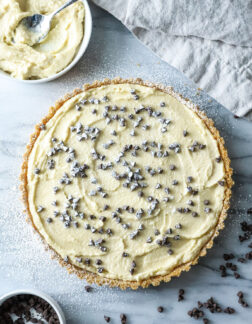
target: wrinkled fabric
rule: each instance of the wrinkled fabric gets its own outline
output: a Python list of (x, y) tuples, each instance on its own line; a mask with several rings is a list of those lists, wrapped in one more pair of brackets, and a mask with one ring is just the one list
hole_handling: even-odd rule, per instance
[(164, 60), (181, 71), (201, 88), (207, 92), (232, 112), (240, 116), (245, 116), (252, 108), (252, 0), (134, 0), (92, 0), (98, 5), (108, 11), (121, 21), (135, 36)]

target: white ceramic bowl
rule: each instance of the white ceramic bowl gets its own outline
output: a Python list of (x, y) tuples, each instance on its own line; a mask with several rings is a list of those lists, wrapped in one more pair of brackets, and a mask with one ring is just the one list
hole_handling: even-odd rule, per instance
[(14, 78), (9, 74), (5, 72), (0, 69), (0, 76), (2, 76), (6, 77), (10, 79), (16, 80), (23, 83), (34, 84), (47, 82), (55, 79), (61, 76), (70, 70), (80, 59), (83, 55), (87, 48), (89, 43), (92, 31), (92, 18), (90, 8), (88, 4), (87, 0), (79, 0), (83, 2), (85, 9), (85, 16), (84, 31), (84, 35), (77, 54), (76, 55), (73, 60), (66, 68), (59, 72), (49, 77), (41, 79), (35, 80), (22, 80)]
[(51, 297), (44, 293), (40, 291), (33, 289), (29, 289), (27, 290), (19, 290), (13, 291), (4, 295), (0, 297), (0, 305), (5, 301), (10, 298), (15, 296), (23, 294), (27, 294), (34, 295), (40, 297), (46, 301), (52, 306), (56, 313), (59, 319), (60, 323), (61, 324), (66, 324), (66, 322), (64, 314), (58, 303)]

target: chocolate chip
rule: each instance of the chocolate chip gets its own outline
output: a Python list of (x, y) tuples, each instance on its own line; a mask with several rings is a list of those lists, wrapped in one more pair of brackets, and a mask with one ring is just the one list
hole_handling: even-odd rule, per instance
[(188, 176), (187, 178), (187, 182), (190, 183), (194, 182), (193, 181), (193, 177), (192, 176)]
[(204, 316), (204, 312), (195, 307), (196, 308), (191, 309), (193, 310), (188, 311), (188, 314), (189, 316), (195, 318), (193, 319), (198, 319)]
[(124, 314), (120, 314), (121, 323), (124, 324), (126, 323), (127, 319), (126, 315)]
[(249, 252), (245, 254), (246, 259), (251, 260), (252, 260), (252, 251)]
[(234, 273), (235, 279), (239, 279), (240, 278), (240, 274), (236, 272)]
[(234, 259), (234, 255), (231, 253), (229, 254), (223, 254), (223, 258), (225, 261), (229, 260)]
[(169, 167), (170, 170), (174, 171), (176, 168), (177, 167), (173, 164), (172, 163)]
[(159, 306), (157, 309), (158, 312), (161, 313), (165, 310), (164, 309), (162, 306)]
[(104, 314), (104, 319), (108, 324), (110, 321), (110, 317), (109, 317), (105, 315)]
[(238, 303), (242, 305), (240, 306), (247, 308), (245, 307), (249, 307), (248, 306), (247, 302), (243, 299), (244, 295), (242, 291), (239, 291), (237, 294), (237, 295), (239, 298)]
[(90, 286), (86, 286), (84, 287), (86, 291), (87, 292), (91, 292), (92, 291), (92, 287)]
[(174, 253), (172, 249), (168, 249), (168, 254), (171, 255)]
[(231, 314), (235, 313), (235, 310), (233, 309), (234, 308), (228, 307), (224, 309), (224, 313)]
[(225, 185), (225, 181), (224, 180), (220, 180), (219, 182), (218, 180), (218, 184), (221, 186), (224, 186)]
[(178, 297), (178, 301), (180, 301), (184, 300), (184, 293), (185, 293), (184, 289), (179, 289)]

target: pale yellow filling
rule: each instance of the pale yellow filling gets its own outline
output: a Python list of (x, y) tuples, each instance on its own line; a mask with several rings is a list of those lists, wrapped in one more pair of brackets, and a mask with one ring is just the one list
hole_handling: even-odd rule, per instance
[(53, 19), (51, 29), (47, 37), (42, 43), (32, 46), (30, 46), (34, 37), (23, 28), (19, 23), (22, 18), (38, 13), (45, 14), (49, 14), (62, 5), (66, 0), (31, 0), (27, 1), (9, 0), (0, 0), (0, 69), (11, 74), (14, 77), (20, 79), (38, 79), (48, 77), (62, 70), (71, 63), (77, 52), (83, 36), (84, 12), (84, 5), (80, 0), (56, 15)]
[[(28, 171), (28, 182), (29, 204), (35, 226), (52, 248), (63, 258), (68, 256), (71, 263), (81, 268), (97, 273), (99, 266), (104, 268), (101, 276), (126, 280), (138, 280), (168, 273), (178, 266), (195, 258), (212, 235), (223, 205), (224, 187), (217, 183), (224, 178), (224, 162), (217, 163), (216, 158), (220, 156), (216, 141), (202, 120), (191, 110), (170, 95), (149, 87), (126, 84), (119, 84), (100, 87), (78, 94), (64, 104), (50, 120), (36, 141), (29, 158)], [(133, 172), (139, 167), (144, 180), (138, 181), (148, 184), (143, 190), (144, 196), (140, 198), (138, 194), (141, 189), (132, 190), (123, 186), (125, 179), (118, 180), (112, 175), (113, 171), (121, 174), (128, 171), (123, 162), (136, 162)], [(46, 154), (61, 141), (65, 142), (64, 146), (75, 149), (73, 161), (90, 166), (84, 178), (71, 176), (71, 169), (73, 162), (65, 162), (71, 152), (61, 151), (50, 157)], [(100, 132), (96, 140), (86, 139), (79, 141), (75, 130), (71, 131), (70, 127), (80, 124), (99, 128)], [(77, 216), (71, 206), (67, 208), (68, 194), (80, 199), (76, 210), (85, 214), (84, 220)], [(125, 153), (118, 163), (114, 162), (126, 144), (138, 145), (137, 156), (132, 155), (132, 150)], [(134, 109), (142, 106), (152, 108), (154, 112), (161, 112), (162, 116), (150, 118), (146, 110), (136, 115)], [(60, 215), (66, 210), (73, 217), (69, 228), (65, 227)], [(112, 217), (112, 213), (126, 205), (134, 208), (134, 213), (123, 211), (117, 215), (122, 222)], [(107, 251), (103, 251), (97, 246), (89, 246), (89, 240), (105, 239), (99, 246), (106, 246)], [(76, 106), (82, 99), (99, 99), (100, 103), (90, 103), (80, 104), (81, 110), (76, 110)], [(148, 214), (152, 202), (147, 201), (150, 195), (159, 201), (153, 211)], [(152, 175), (144, 169), (148, 166), (153, 169), (163, 168), (163, 173)], [(153, 157), (152, 151), (168, 151), (168, 157)], [(167, 236), (171, 246), (160, 246), (156, 241)], [(92, 150), (107, 157), (104, 161), (93, 159)], [(113, 169), (99, 170), (100, 163), (106, 164), (113, 161)], [(126, 119), (126, 125), (121, 127), (120, 122), (112, 119), (115, 114)], [(72, 184), (63, 184), (59, 182), (65, 172), (69, 177)], [(177, 153), (168, 147), (174, 143), (180, 143), (181, 152)], [(97, 229), (103, 228), (104, 234), (85, 229), (85, 223)], [(193, 153), (189, 149), (195, 141), (206, 146), (202, 150), (198, 145)], [(133, 240), (130, 236), (142, 223), (143, 227)], [(141, 207), (145, 212), (139, 220), (135, 214)], [(48, 162), (52, 158), (56, 164), (53, 169), (48, 169)], [(102, 116), (106, 105), (111, 106), (107, 117)], [(191, 208), (189, 213), (180, 213), (177, 208)], [(167, 125), (161, 123), (160, 117), (172, 121)], [(194, 195), (187, 189), (189, 185), (194, 190), (198, 190), (198, 194)], [(149, 150), (145, 152), (142, 144), (146, 139)], [(107, 194), (106, 198), (101, 197), (98, 186)], [(115, 141), (108, 149), (103, 146), (111, 140)], [(130, 273), (133, 260), (136, 264), (134, 274)], [(142, 116), (141, 124), (134, 128), (134, 123)], [(135, 100), (130, 89), (134, 89), (139, 99)], [(150, 146), (153, 141), (157, 144), (163, 144), (161, 148)], [(86, 257), (91, 259), (91, 265), (84, 264)], [(105, 234), (108, 227), (113, 231), (112, 235)], [(118, 107), (118, 111), (110, 111), (114, 104)], [(103, 223), (98, 217), (104, 216), (108, 219)], [(52, 192), (55, 186), (60, 187), (57, 193)], [(96, 259), (102, 260), (102, 265), (96, 265)], [(126, 112), (119, 111), (122, 106), (126, 106)], [(186, 177), (192, 177), (193, 181), (189, 184)], [(110, 209), (104, 210), (104, 204), (110, 205)], [(198, 217), (192, 217), (192, 212), (198, 212)], [(108, 97), (108, 102), (101, 101), (104, 96)], [(129, 114), (134, 114), (134, 119), (128, 119)], [(146, 242), (149, 236), (153, 239), (151, 243)], [(44, 208), (41, 212), (37, 211), (40, 205)], [(53, 215), (54, 211), (59, 211), (58, 217)], [(170, 227), (173, 233), (165, 234)], [(180, 240), (173, 239), (176, 235), (180, 235)], [(160, 107), (160, 102), (165, 102), (165, 107)], [(170, 170), (170, 165), (175, 165), (175, 170)], [(169, 202), (163, 201), (164, 197), (169, 197)], [(128, 257), (122, 257), (123, 252), (128, 253)], [(109, 123), (105, 119), (109, 117), (113, 120)], [(193, 201), (193, 206), (187, 204), (189, 200)], [(167, 131), (162, 133), (162, 127), (166, 127)], [(53, 143), (51, 138), (57, 138), (57, 142)], [(177, 180), (178, 184), (173, 186), (173, 180)], [(129, 228), (124, 229), (123, 224), (128, 224)], [(161, 231), (159, 235), (155, 235), (155, 230)], [(187, 136), (182, 135), (184, 130), (188, 132)], [(166, 187), (170, 189), (169, 193), (164, 192)], [(52, 218), (52, 223), (47, 222), (47, 218)], [(90, 219), (90, 215), (95, 215), (96, 219)], [(74, 221), (78, 222), (78, 229), (74, 225)], [(41, 172), (34, 174), (37, 167)], [(110, 135), (114, 129), (117, 135)], [(51, 205), (53, 201), (57, 201), (56, 206)], [(209, 204), (205, 205), (204, 200), (209, 200)], [(133, 129), (136, 136), (131, 136)], [(204, 208), (211, 208), (208, 213)], [(149, 125), (147, 130), (142, 126)], [(97, 192), (93, 197), (92, 190)]]

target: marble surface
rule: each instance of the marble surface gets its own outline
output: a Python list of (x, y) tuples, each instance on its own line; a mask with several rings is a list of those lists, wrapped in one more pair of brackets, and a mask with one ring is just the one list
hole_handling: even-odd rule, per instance
[[(94, 21), (94, 27), (91, 41), (87, 51), (77, 66), (63, 77), (50, 83), (32, 86), (11, 80), (0, 79), (0, 286), (0, 295), (14, 289), (23, 288), (37, 288), (55, 297), (63, 307), (69, 324), (95, 324), (104, 322), (103, 315), (111, 316), (111, 323), (120, 323), (120, 313), (128, 314), (128, 323), (148, 324), (179, 323), (192, 323), (196, 322), (187, 315), (187, 311), (196, 306), (197, 300), (204, 301), (212, 295), (221, 305), (234, 307), (236, 311), (235, 315), (206, 313), (206, 317), (211, 319), (211, 323), (251, 323), (252, 314), (252, 260), (243, 264), (236, 262), (241, 278), (236, 280), (231, 273), (225, 278), (220, 277), (219, 265), (223, 263), (222, 253), (232, 253), (239, 257), (249, 251), (248, 245), (252, 240), (240, 243), (237, 238), (241, 232), (239, 223), (244, 220), (251, 222), (252, 215), (247, 214), (247, 209), (252, 206), (252, 124), (245, 120), (233, 118), (232, 114), (207, 95), (202, 92), (179, 72), (162, 61), (142, 45), (113, 17), (91, 4)], [(172, 86), (199, 104), (215, 122), (225, 140), (232, 162), (235, 183), (232, 201), (232, 209), (226, 222), (226, 226), (207, 255), (187, 273), (183, 273), (180, 278), (173, 279), (170, 283), (162, 284), (158, 287), (152, 287), (135, 291), (94, 287), (92, 294), (84, 291), (85, 282), (67, 274), (66, 270), (60, 267), (56, 261), (52, 261), (36, 236), (32, 232), (31, 227), (26, 224), (18, 187), (18, 178), (23, 153), (30, 134), (33, 130), (34, 126), (48, 111), (48, 107), (65, 93), (87, 82), (106, 77), (114, 77), (119, 75), (125, 77), (139, 77)], [(236, 294), (240, 290), (244, 291), (246, 299), (251, 306), (245, 309), (240, 306)], [(178, 288), (185, 288), (185, 300), (177, 303)], [(165, 310), (161, 315), (156, 309), (161, 304)]]

